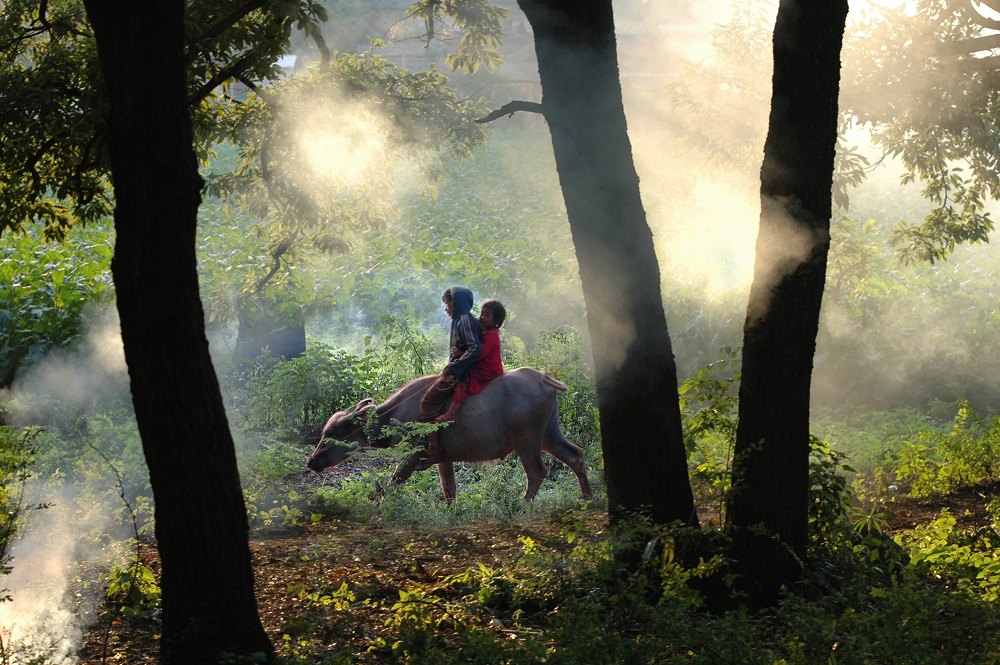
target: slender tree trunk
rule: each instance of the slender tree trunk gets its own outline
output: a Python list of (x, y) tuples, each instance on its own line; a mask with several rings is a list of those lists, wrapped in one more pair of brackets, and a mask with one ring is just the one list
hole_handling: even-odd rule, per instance
[(662, 304), (660, 272), (639, 191), (622, 102), (611, 0), (518, 0), (534, 31), (544, 107), (580, 270), (593, 349), (610, 512), (613, 519), (639, 511), (659, 523), (697, 524), (687, 469), (678, 402), (676, 368)]
[[(840, 52), (848, 7), (846, 0), (823, 2), (781, 0), (774, 32), (774, 69), (772, 105), (761, 176), (761, 212), (755, 270), (744, 331), (743, 360), (733, 486), (728, 515), (737, 537), (737, 550), (766, 603), (773, 599), (779, 586), (799, 577), (808, 542), (809, 475), (809, 401), (812, 367), (826, 270), (831, 212), (831, 191), (837, 129)], [(748, 534), (759, 525), (780, 540), (779, 550)]]
[(231, 435), (208, 350), (196, 271), (195, 235), (201, 185), (193, 147), (183, 59), (184, 3), (179, 0), (154, 0), (138, 3), (84, 0), (96, 38), (109, 99), (107, 123), (116, 201), (116, 246), (112, 267), (134, 406), (155, 500), (156, 536), (162, 563), (162, 631), (160, 663), (183, 665), (220, 662), (225, 653), (274, 655), (258, 616), (248, 542), (248, 526)]

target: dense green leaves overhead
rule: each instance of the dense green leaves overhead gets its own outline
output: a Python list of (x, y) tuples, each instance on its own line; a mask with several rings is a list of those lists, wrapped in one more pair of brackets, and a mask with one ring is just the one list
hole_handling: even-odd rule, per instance
[[(5, 211), (0, 228), (18, 231), (37, 218), (46, 222), (45, 235), (58, 238), (75, 220), (91, 221), (111, 212), (107, 146), (103, 127), (104, 94), (94, 41), (80, 1), (57, 0), (41, 3), (19, 0), (5, 3), (0, 20), (0, 95), (4, 100), (0, 129), (4, 137), (0, 161), (0, 203)], [(321, 6), (309, 0), (269, 3), (252, 0), (236, 6), (229, 2), (200, 0), (187, 3), (189, 93), (202, 146), (217, 139), (218, 115), (228, 108), (224, 85), (234, 79), (252, 83), (274, 75), (277, 57), (287, 50), (292, 27), (312, 26), (326, 17)], [(156, 99), (136, 100), (139, 113), (143, 104), (156, 104)]]
[(6, 65), (0, 69), (0, 96), (5, 101), (0, 109), (0, 133), (4, 137), (0, 149), (0, 204), (4, 210), (0, 231), (9, 228), (19, 230), (36, 218), (46, 221), (46, 236), (59, 237), (74, 216), (84, 220), (94, 220), (110, 211), (110, 191), (102, 176), (107, 164), (106, 147), (100, 137), (102, 130), (99, 111), (101, 107), (100, 77), (93, 38), (84, 21), (82, 3), (63, 0), (41, 3), (17, 0), (5, 3), (0, 18), (0, 57)]
[[(906, 170), (904, 182), (919, 182), (933, 207), (921, 223), (901, 223), (894, 233), (894, 241), (903, 259), (935, 261), (948, 256), (960, 242), (985, 242), (994, 225), (984, 204), (1000, 195), (1000, 177), (997, 172), (1000, 155), (1000, 72), (995, 55), (996, 39), (984, 36), (984, 28), (997, 28), (1000, 23), (975, 12), (971, 3), (954, 0), (922, 0), (913, 6), (907, 2), (894, 9), (883, 9), (865, 23), (855, 26), (846, 52), (845, 70), (854, 75), (843, 83), (842, 107), (861, 124), (871, 126), (874, 142), (890, 157), (898, 158)], [(981, 4), (997, 10), (1000, 3), (990, 0)]]
[[(91, 221), (109, 213), (112, 205), (108, 174), (108, 157), (103, 124), (104, 97), (93, 37), (79, 0), (53, 0), (41, 3), (16, 0), (5, 3), (0, 22), (0, 96), (5, 100), (0, 119), (4, 140), (0, 154), (0, 203), (5, 211), (0, 230), (22, 230), (31, 220), (44, 220), (47, 237), (59, 237), (75, 221)], [(323, 66), (316, 75), (296, 82), (286, 92), (305, 97), (295, 103), (306, 104), (319, 93), (309, 86), (342, 85), (354, 91), (381, 89), (381, 105), (399, 124), (394, 128), (413, 143), (437, 141), (468, 147), (478, 141), (474, 124), (468, 130), (441, 115), (448, 103), (456, 104), (458, 116), (470, 115), (474, 105), (441, 95), (445, 78), (438, 72), (406, 73), (375, 57), (336, 56), (333, 61), (319, 26), (328, 18), (323, 4), (311, 0), (247, 1), (237, 4), (215, 0), (188, 0), (186, 10), (188, 89), (198, 146), (203, 155), (221, 141), (255, 142), (252, 132), (273, 129), (281, 93), (274, 84), (283, 77), (278, 58), (289, 51), (293, 37), (298, 33), (315, 43)], [(472, 71), (480, 65), (497, 66), (502, 19), (507, 13), (483, 0), (419, 3), (410, 12), (427, 11), (429, 32), (436, 21), (452, 21), (447, 32), (458, 41), (450, 65)], [(295, 215), (302, 210), (294, 195), (283, 201)], [(262, 94), (244, 105), (239, 102), (248, 89)], [(444, 122), (452, 122), (444, 137), (434, 135)], [(144, 104), (156, 104), (156, 99), (135, 100), (139, 113)], [(395, 103), (407, 108), (388, 109), (395, 94)]]

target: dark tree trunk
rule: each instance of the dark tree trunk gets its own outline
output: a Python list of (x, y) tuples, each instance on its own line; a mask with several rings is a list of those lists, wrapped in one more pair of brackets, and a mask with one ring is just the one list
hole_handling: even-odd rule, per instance
[[(739, 401), (739, 420), (735, 450), (733, 491), (729, 507), (730, 522), (737, 534), (737, 549), (764, 596), (801, 574), (800, 562), (804, 560), (808, 539), (809, 474), (809, 400), (811, 376), (826, 269), (831, 211), (831, 190), (837, 132), (840, 54), (847, 11), (847, 0), (816, 2), (781, 0), (774, 32), (774, 68), (772, 105), (761, 173), (761, 213), (755, 268), (744, 331), (743, 362)], [(778, 538), (788, 556), (775, 556), (775, 548), (749, 535), (751, 527), (761, 526)]]
[(161, 663), (185, 665), (217, 662), (226, 654), (274, 654), (258, 617), (248, 542), (248, 526), (231, 435), (208, 350), (196, 271), (195, 232), (201, 185), (193, 149), (183, 58), (184, 2), (160, 0), (137, 3), (86, 0), (108, 91), (108, 135), (116, 200), (116, 246), (112, 267), (134, 406), (155, 499), (156, 535), (162, 562), (162, 616)]
[(641, 511), (658, 523), (698, 524), (689, 483), (679, 410), (676, 369), (662, 303), (659, 268), (640, 195), (622, 103), (611, 0), (517, 0), (533, 28), (546, 117), (577, 256), (592, 341), (611, 518)]

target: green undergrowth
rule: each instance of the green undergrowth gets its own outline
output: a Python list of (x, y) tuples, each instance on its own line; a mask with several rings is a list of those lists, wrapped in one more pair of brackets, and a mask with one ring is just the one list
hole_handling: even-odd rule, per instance
[(967, 550), (969, 535), (944, 518), (927, 529), (889, 539), (874, 532), (852, 529), (848, 523), (812, 551), (813, 572), (799, 591), (787, 594), (775, 608), (759, 614), (742, 609), (714, 612), (698, 588), (725, 569), (723, 555), (684, 565), (680, 552), (682, 542), (695, 536), (684, 530), (661, 530), (647, 542), (639, 570), (628, 571), (616, 564), (608, 535), (587, 533), (576, 512), (565, 513), (560, 539), (546, 545), (522, 535), (520, 556), (503, 567), (477, 563), (460, 572), (406, 581), (397, 586), (373, 579), (295, 584), (288, 589), (289, 606), (278, 649), (287, 665), (359, 662), (452, 663), (458, 657), (465, 663), (723, 663), (742, 664), (995, 663), (1000, 659), (1000, 615), (996, 603), (997, 582), (989, 573), (977, 583), (965, 583), (976, 570), (991, 570), (982, 549), (978, 558)]

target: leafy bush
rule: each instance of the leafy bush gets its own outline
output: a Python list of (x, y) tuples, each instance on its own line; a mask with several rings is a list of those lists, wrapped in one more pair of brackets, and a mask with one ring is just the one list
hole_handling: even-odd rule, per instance
[[(941, 427), (937, 414), (930, 414), (910, 408), (902, 408), (889, 411), (868, 411), (856, 412), (841, 410), (817, 409), (811, 421), (811, 429), (819, 437), (829, 442), (837, 451), (850, 459), (852, 464), (861, 474), (874, 472), (899, 453), (907, 444), (923, 432), (936, 431)], [(945, 416), (949, 421), (953, 415), (953, 411)]]
[(688, 455), (689, 473), (693, 491), (700, 501), (716, 507), (719, 523), (724, 521), (726, 495), (731, 483), (731, 465), (736, 434), (738, 407), (737, 397), (739, 349), (723, 347), (723, 359), (709, 364), (680, 384), (679, 393), (684, 437)]
[(505, 367), (532, 366), (567, 384), (569, 390), (558, 393), (559, 403), (560, 427), (567, 438), (583, 448), (586, 452), (588, 468), (598, 470), (604, 467), (600, 446), (600, 430), (595, 381), (592, 368), (587, 359), (587, 352), (582, 334), (576, 329), (567, 327), (540, 333), (534, 343), (527, 345), (510, 343), (504, 338)]
[(457, 652), (468, 663), (601, 663), (810, 664), (821, 662), (856, 664), (907, 662), (950, 665), (958, 653), (965, 664), (990, 663), (1000, 657), (999, 618), (992, 603), (962, 589), (943, 588), (924, 561), (917, 558), (896, 576), (871, 572), (869, 560), (842, 543), (830, 559), (839, 582), (816, 594), (787, 595), (773, 612), (755, 614), (739, 610), (723, 613), (708, 613), (695, 585), (721, 562), (715, 559), (686, 568), (675, 554), (676, 544), (685, 540), (684, 530), (661, 530), (638, 571), (622, 569), (614, 558), (609, 534), (589, 533), (580, 514), (570, 512), (565, 515), (562, 537), (544, 545), (526, 535), (520, 538), (523, 552), (519, 560), (502, 568), (480, 563), (458, 573), (422, 574), (405, 580), (398, 589), (375, 580), (371, 584), (342, 581), (297, 584), (288, 591), (294, 599), (285, 625), (282, 652), (292, 663), (342, 662), (357, 654), (357, 641), (344, 643), (343, 636), (365, 634), (370, 657), (379, 660), (419, 663), (450, 663)]
[(926, 576), (944, 580), (948, 587), (962, 591), (988, 602), (1000, 602), (1000, 533), (996, 529), (996, 525), (965, 531), (958, 529), (956, 518), (946, 512), (930, 523), (919, 526), (899, 536), (897, 540), (909, 549), (911, 566)]
[(331, 414), (356, 403), (366, 397), (384, 398), (414, 377), (427, 372), (432, 366), (432, 348), (427, 335), (418, 325), (401, 317), (385, 316), (372, 335), (365, 336), (361, 353), (357, 354), (319, 342), (310, 342), (303, 356), (289, 360), (262, 356), (252, 361), (230, 378), (230, 389), (233, 394), (233, 404), (244, 428), (260, 431), (278, 431), (278, 438), (316, 437)]
[(1000, 418), (986, 419), (971, 408), (967, 402), (960, 402), (950, 433), (944, 433), (934, 430), (920, 433), (916, 440), (908, 441), (890, 464), (890, 471), (912, 496), (919, 497), (945, 493), (956, 488), (997, 480), (997, 461), (1000, 457)]
[(112, 250), (107, 226), (96, 225), (91, 228), (76, 229), (62, 243), (45, 243), (38, 228), (19, 236), (7, 236), (0, 248), (0, 386), (10, 385), (15, 372), (22, 364), (39, 361), (49, 350), (65, 344), (79, 335), (84, 307), (89, 303), (107, 299), (112, 291), (109, 267)]

